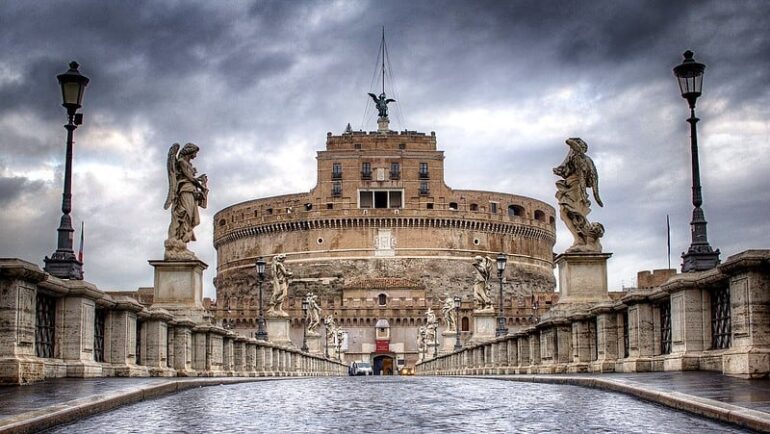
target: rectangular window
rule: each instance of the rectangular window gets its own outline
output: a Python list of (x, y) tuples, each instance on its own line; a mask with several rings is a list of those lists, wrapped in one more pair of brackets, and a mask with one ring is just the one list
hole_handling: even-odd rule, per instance
[(333, 183), (332, 190), (332, 196), (335, 197), (340, 197), (342, 194), (342, 186), (341, 182), (337, 181)]
[(373, 198), (373, 192), (369, 191), (361, 191), (359, 195), (359, 207), (362, 208), (373, 208), (374, 201)]
[(731, 342), (731, 323), (730, 300), (730, 292), (729, 287), (725, 286), (711, 292), (711, 328), (712, 336), (711, 349), (725, 349), (730, 348)]
[(392, 162), (391, 164), (390, 175), (390, 179), (392, 180), (396, 180), (400, 179), (400, 163), (396, 162)]
[(332, 179), (334, 180), (343, 178), (342, 177), (342, 167), (341, 163), (337, 162), (334, 162), (332, 168)]
[(403, 208), (402, 198), (403, 196), (400, 190), (363, 190), (359, 192), (359, 208), (365, 209), (370, 208), (387, 209), (385, 208), (398, 209)]
[(428, 163), (422, 162), (420, 163), (419, 164), (419, 178), (421, 179), (425, 179), (429, 178)]
[(421, 196), (425, 196), (429, 194), (429, 190), (428, 183), (427, 181), (420, 181), (420, 184), (419, 193)]
[(398, 209), (402, 208), (402, 192), (400, 191), (390, 191), (389, 194), (389, 208), (393, 208)]
[(371, 168), (371, 163), (369, 162), (366, 162), (362, 163), (362, 172), (361, 170), (362, 179), (371, 179), (372, 175)]
[(495, 214), (498, 212), (498, 203), (496, 202), (490, 202), (490, 213)]

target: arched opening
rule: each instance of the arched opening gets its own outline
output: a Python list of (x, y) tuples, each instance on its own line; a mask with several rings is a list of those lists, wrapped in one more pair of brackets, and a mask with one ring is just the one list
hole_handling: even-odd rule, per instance
[(508, 208), (508, 213), (509, 217), (521, 217), (525, 215), (525, 210), (522, 206), (518, 205), (509, 205)]
[(544, 212), (540, 210), (536, 210), (534, 213), (534, 218), (539, 221), (544, 222), (545, 222), (545, 214)]
[(382, 293), (378, 295), (378, 305), (381, 306), (385, 306), (387, 303), (387, 298), (386, 294)]
[(465, 317), (462, 317), (461, 324), (461, 330), (462, 332), (466, 332), (470, 331), (470, 328), (469, 319), (466, 315)]
[(478, 204), (474, 203), (471, 203), (470, 206), (470, 211), (478, 211)]
[(394, 375), (395, 365), (393, 357), (388, 355), (378, 355), (373, 358), (373, 375)]

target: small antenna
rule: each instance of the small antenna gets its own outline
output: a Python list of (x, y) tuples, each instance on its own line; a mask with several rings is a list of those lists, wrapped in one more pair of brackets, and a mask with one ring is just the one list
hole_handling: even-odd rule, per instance
[(381, 43), (382, 51), (382, 69), (381, 67), (382, 75), (382, 92), (384, 95), (385, 91), (385, 27), (383, 24), (382, 29), (382, 39)]

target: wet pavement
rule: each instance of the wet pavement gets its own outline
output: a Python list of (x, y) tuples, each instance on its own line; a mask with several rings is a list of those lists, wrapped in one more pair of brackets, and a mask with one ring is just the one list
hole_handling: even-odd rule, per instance
[(512, 382), (483, 379), (436, 377), (344, 377), (299, 379), (288, 382), (249, 383), (192, 389), (175, 394), (126, 406), (47, 431), (47, 433), (79, 433), (88, 432), (111, 433), (138, 432), (166, 433), (195, 432), (217, 433), (268, 432), (523, 432), (541, 433), (564, 432), (635, 433), (735, 433), (747, 431), (620, 394), (576, 386)]
[[(575, 428), (597, 432), (725, 432), (741, 430), (621, 394), (576, 386), (498, 381), (482, 378), (436, 377), (337, 377), (333, 378), (295, 378), (284, 381), (265, 381), (201, 388), (197, 385), (237, 382), (241, 379), (131, 378), (60, 379), (30, 385), (0, 387), (0, 433), (11, 420), (24, 419), (24, 414), (45, 414), (46, 406), (55, 409), (146, 388), (161, 387), (181, 383), (197, 388), (129, 405), (80, 421), (90, 426), (70, 425), (54, 432), (203, 432), (244, 431), (386, 431), (398, 429), (412, 431), (513, 431), (542, 432)], [(744, 380), (709, 372), (667, 372), (661, 373), (572, 374), (568, 376), (609, 380), (640, 388), (667, 393), (674, 392), (734, 405), (761, 412), (770, 417), (770, 379)], [(645, 425), (640, 414), (651, 421), (666, 420), (666, 425)], [(682, 423), (680, 431), (672, 430), (670, 420), (675, 420)], [(467, 421), (459, 425), (447, 418)], [(559, 426), (565, 420), (572, 420), (569, 425)]]
[(770, 379), (739, 379), (712, 372), (659, 372), (657, 373), (612, 374), (590, 375), (596, 378), (610, 379), (637, 386), (649, 388), (664, 392), (677, 392), (718, 401), (764, 412), (770, 414)]

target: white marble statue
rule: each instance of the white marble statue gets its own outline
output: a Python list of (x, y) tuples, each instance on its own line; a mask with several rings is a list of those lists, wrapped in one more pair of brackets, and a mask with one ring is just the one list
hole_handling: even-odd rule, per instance
[(453, 297), (447, 294), (442, 306), (442, 311), (443, 317), (445, 324), (445, 331), (455, 332), (457, 323), (457, 313), (455, 308), (454, 301)]
[(421, 326), (418, 328), (417, 339), (418, 353), (420, 353), (420, 357), (422, 360), (423, 355), (427, 353), (427, 340), (426, 336), (427, 334), (427, 330), (425, 326)]
[(493, 311), (492, 301), (489, 295), (489, 280), (492, 275), (494, 267), (494, 261), (490, 258), (486, 256), (475, 256), (473, 266), (475, 270), (475, 280), (473, 288), (477, 311)]
[(426, 339), (428, 343), (437, 344), (437, 338), (438, 320), (432, 308), (428, 308), (426, 312)]
[(179, 143), (175, 143), (170, 147), (167, 157), (168, 191), (164, 209), (171, 209), (171, 219), (168, 230), (168, 235), (165, 244), (164, 260), (196, 260), (194, 253), (187, 249), (187, 243), (195, 240), (194, 229), (200, 222), (199, 207), (206, 208), (208, 191), (206, 174), (197, 176), (197, 171), (191, 160), (195, 158), (199, 150), (198, 146), (192, 143), (188, 143), (180, 149)]
[(337, 326), (333, 316), (331, 314), (326, 317), (324, 321), (326, 337), (326, 346), (333, 354), (335, 347), (335, 342)]
[(604, 228), (602, 224), (588, 221), (587, 216), (591, 211), (590, 207), (591, 203), (586, 189), (591, 189), (597, 204), (603, 206), (599, 193), (598, 184), (598, 173), (592, 160), (586, 154), (589, 146), (579, 138), (570, 138), (565, 141), (570, 149), (564, 161), (557, 167), (553, 169), (554, 174), (564, 179), (556, 181), (557, 191), (556, 195), (559, 205), (561, 218), (574, 237), (574, 243), (566, 252), (602, 252), (600, 240), (604, 233)]
[(318, 303), (318, 296), (311, 292), (306, 295), (306, 301), (308, 304), (308, 308), (306, 320), (307, 324), (307, 334), (310, 335), (318, 336), (319, 334), (317, 330), (320, 325), (321, 319), (321, 309)]
[(292, 276), (292, 273), (288, 272), (284, 265), (284, 261), (286, 257), (283, 253), (273, 257), (271, 265), (273, 284), (273, 290), (269, 305), (268, 316), (279, 317), (287, 317), (288, 315), (283, 309), (283, 303), (288, 294), (288, 278)]

